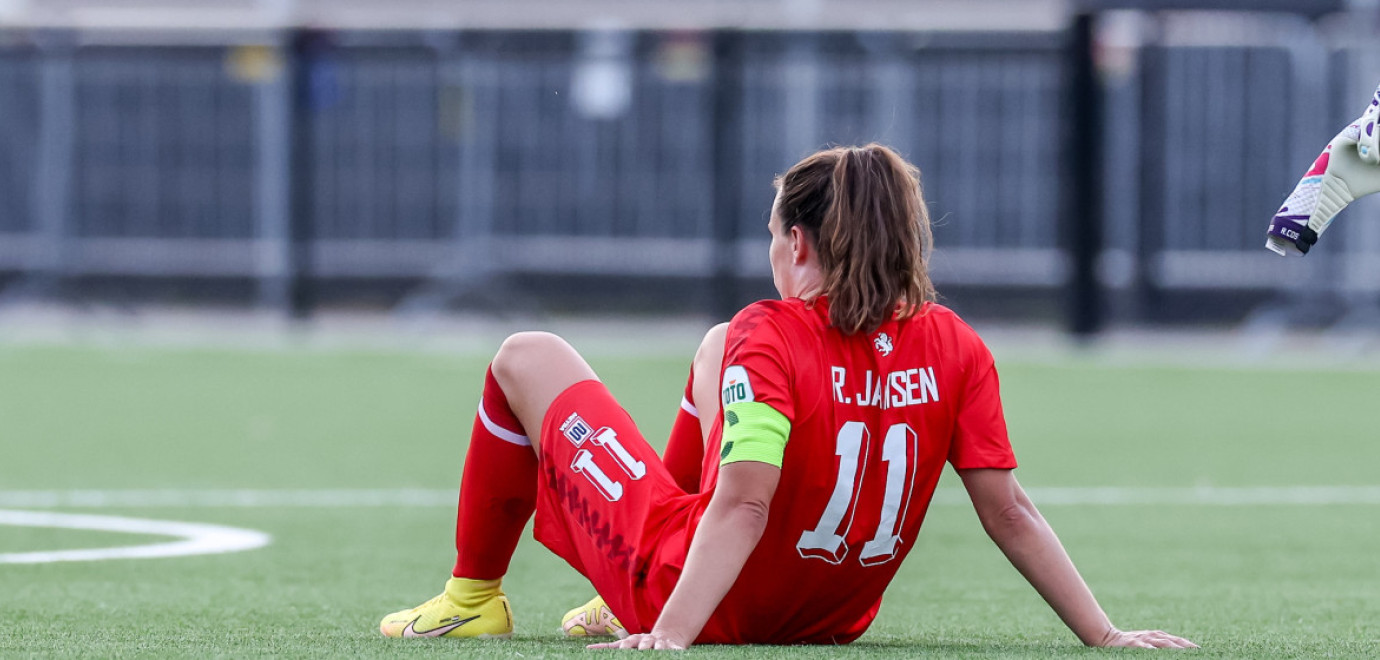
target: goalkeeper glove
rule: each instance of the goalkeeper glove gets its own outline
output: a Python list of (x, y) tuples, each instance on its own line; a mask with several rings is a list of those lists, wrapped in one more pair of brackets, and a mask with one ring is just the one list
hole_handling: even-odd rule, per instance
[(1356, 199), (1380, 191), (1380, 116), (1380, 87), (1364, 114), (1335, 137), (1327, 146), (1272, 220), (1267, 233), (1267, 248), (1283, 256), (1306, 254), (1340, 211)]

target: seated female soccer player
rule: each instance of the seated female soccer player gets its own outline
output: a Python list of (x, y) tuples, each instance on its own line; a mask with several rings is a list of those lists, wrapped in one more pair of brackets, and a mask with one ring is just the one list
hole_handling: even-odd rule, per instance
[[(856, 640), (876, 617), (884, 591), (913, 545), (946, 460), (957, 470), (990, 537), (1085, 645), (1189, 648), (1193, 643), (1160, 631), (1121, 631), (1108, 620), (1050, 528), (1016, 482), (992, 355), (976, 334), (951, 311), (937, 304), (926, 267), (931, 232), (916, 169), (885, 146), (825, 150), (807, 157), (779, 178), (770, 221), (770, 265), (781, 300), (753, 303), (707, 337), (693, 368), (692, 398), (710, 426), (699, 480), (679, 459), (681, 486), (587, 363), (559, 336), (522, 332), (506, 340), (489, 366), (464, 468), (457, 515), (457, 561), (443, 593), (417, 607), (387, 615), (379, 628), (392, 637), (507, 637), (514, 627), (501, 582), (525, 524), (535, 511), (535, 537), (589, 579), (630, 636), (607, 647), (677, 649), (696, 643), (839, 644)], [(694, 428), (674, 438), (671, 454), (702, 437)], [(610, 621), (584, 620), (593, 629)]]

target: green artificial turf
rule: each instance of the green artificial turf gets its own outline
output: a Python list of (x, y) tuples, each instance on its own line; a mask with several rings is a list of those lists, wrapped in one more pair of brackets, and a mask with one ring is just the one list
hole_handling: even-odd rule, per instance
[[(0, 347), (0, 492), (162, 489), (455, 489), (486, 358), (415, 353)], [(375, 630), (381, 615), (419, 603), (440, 590), (452, 558), (453, 509), (430, 506), (288, 507), (168, 506), (34, 509), (218, 524), (260, 530), (275, 537), (266, 548), (226, 555), (0, 566), (0, 655), (109, 657), (412, 656), (535, 658), (587, 654), (557, 633), (560, 614), (592, 595), (587, 581), (526, 538), (506, 583), (518, 619), (515, 641), (383, 640)], [(1379, 373), (1363, 371), (1278, 371), (1106, 365), (1092, 359), (1049, 363), (1000, 363), (1004, 398), (1023, 483), (1030, 487), (1363, 486), (1380, 484)], [(1118, 625), (1167, 629), (1202, 643), (1201, 657), (1371, 657), (1380, 643), (1380, 508), (1375, 504), (1165, 505), (1057, 504), (1041, 507), (1101, 601)], [(917, 547), (893, 584), (873, 629), (849, 648), (696, 648), (694, 657), (1047, 657), (1136, 653), (1083, 649), (984, 536), (970, 508), (947, 498), (933, 505)], [(598, 358), (592, 363), (658, 447), (673, 421), (692, 347), (660, 358)], [(166, 539), (131, 534), (0, 526), (0, 553), (126, 545)]]

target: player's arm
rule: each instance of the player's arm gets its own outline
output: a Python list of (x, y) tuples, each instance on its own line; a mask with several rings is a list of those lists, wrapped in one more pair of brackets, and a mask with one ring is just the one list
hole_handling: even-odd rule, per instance
[(753, 461), (744, 461), (721, 466), (718, 484), (692, 541), (682, 575), (652, 630), (652, 635), (682, 642), (681, 646), (689, 646), (699, 634), (713, 612), (732, 586), (766, 528), (771, 500), (778, 486), (781, 469), (775, 465)]
[(1159, 631), (1121, 631), (1112, 624), (1077, 571), (1058, 538), (1019, 485), (1011, 469), (966, 469), (958, 471), (985, 530), (1018, 571), (1022, 574), (1083, 643), (1089, 646), (1121, 646), (1151, 648), (1189, 648), (1197, 646), (1185, 639)]
[(765, 530), (771, 501), (779, 482), (780, 468), (773, 464), (753, 461), (742, 461), (721, 466), (715, 491), (692, 541), (682, 575), (650, 633), (632, 636), (615, 643), (590, 645), (594, 648), (686, 649), (697, 637), (712, 614), (734, 583)]

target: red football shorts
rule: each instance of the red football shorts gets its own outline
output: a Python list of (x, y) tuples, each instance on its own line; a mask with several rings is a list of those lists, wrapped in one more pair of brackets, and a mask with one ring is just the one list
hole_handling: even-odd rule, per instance
[[(657, 549), (643, 539), (653, 508), (664, 508), (670, 499), (685, 496), (631, 419), (600, 381), (589, 380), (572, 385), (558, 396), (547, 411), (541, 432), (538, 498), (534, 527), (535, 538), (588, 578), (624, 626), (632, 633), (648, 631), (655, 621), (639, 621), (639, 608), (643, 618), (655, 617), (644, 604), (638, 608), (634, 591), (645, 588), (649, 570), (658, 573), (653, 582), (662, 582), (664, 572), (652, 566)], [(652, 590), (661, 592), (671, 585), (659, 585)]]

